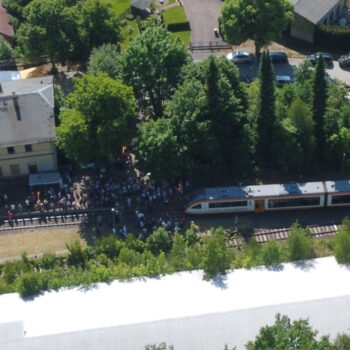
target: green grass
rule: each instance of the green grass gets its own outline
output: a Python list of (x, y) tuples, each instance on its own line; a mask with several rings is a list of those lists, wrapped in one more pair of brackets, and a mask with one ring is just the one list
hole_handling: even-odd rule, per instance
[(132, 40), (134, 40), (139, 34), (137, 23), (136, 19), (132, 20), (133, 21), (128, 20), (126, 26), (122, 27), (122, 31), (124, 38), (123, 42), (121, 44), (121, 51), (123, 51), (128, 47)]
[(119, 16), (129, 9), (130, 8), (131, 0), (102, 0), (106, 3), (110, 4), (115, 11), (118, 16)]
[(177, 6), (164, 11), (163, 15), (164, 21), (166, 24), (170, 24), (183, 23), (188, 22), (187, 18), (185, 14), (184, 8), (181, 6)]
[(179, 32), (173, 32), (172, 35), (179, 38), (184, 44), (187, 49), (189, 47), (190, 39), (191, 32), (189, 31), (181, 31)]

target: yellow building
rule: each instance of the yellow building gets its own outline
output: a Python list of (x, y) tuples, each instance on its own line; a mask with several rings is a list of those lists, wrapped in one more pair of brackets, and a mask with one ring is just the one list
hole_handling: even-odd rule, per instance
[(47, 172), (57, 170), (57, 158), (55, 144), (56, 135), (55, 130), (53, 81), (52, 77), (43, 77), (39, 78), (12, 80), (0, 82), (0, 176), (6, 177), (32, 174), (40, 172)]

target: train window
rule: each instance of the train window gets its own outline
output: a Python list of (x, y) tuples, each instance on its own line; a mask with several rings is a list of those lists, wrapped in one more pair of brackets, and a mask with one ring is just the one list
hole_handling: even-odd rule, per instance
[(290, 198), (274, 199), (270, 199), (268, 202), (268, 208), (279, 208), (296, 207), (311, 206), (320, 205), (320, 197), (302, 197), (300, 198)]
[(194, 210), (201, 209), (202, 209), (202, 205), (201, 204), (197, 204), (197, 205), (191, 207), (191, 209), (196, 209)]
[(334, 196), (333, 194), (332, 199), (332, 204), (349, 204), (350, 202), (350, 195), (336, 195)]
[(233, 202), (213, 202), (209, 203), (209, 208), (224, 208), (241, 207), (245, 207), (248, 205), (248, 201), (235, 201)]

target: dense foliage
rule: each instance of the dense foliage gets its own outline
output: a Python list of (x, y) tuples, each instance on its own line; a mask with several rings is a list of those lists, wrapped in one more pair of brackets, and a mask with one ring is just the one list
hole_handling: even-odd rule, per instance
[(14, 54), (13, 50), (10, 45), (4, 38), (0, 36), (0, 61), (3, 60), (8, 60), (12, 58)]
[(23, 10), (23, 19), (16, 32), (16, 41), (22, 55), (27, 58), (32, 59), (44, 56), (48, 56), (53, 65), (56, 63), (65, 63), (71, 61), (75, 62), (78, 61), (82, 63), (86, 62), (92, 49), (106, 43), (112, 43), (117, 44), (121, 38), (118, 20), (114, 12), (108, 4), (99, 0), (32, 0)]
[(157, 26), (152, 26), (147, 28), (144, 32), (131, 43), (119, 60), (120, 70), (120, 76), (126, 84), (132, 87), (142, 109), (150, 109), (149, 113), (156, 117), (162, 116), (164, 104), (173, 94), (175, 89), (179, 82), (180, 78), (181, 68), (188, 62), (189, 58), (188, 53), (178, 38), (173, 37), (165, 28)]
[[(82, 246), (77, 242), (67, 243), (68, 256), (64, 257), (53, 254), (46, 254), (41, 258), (29, 259), (24, 252), (20, 261), (7, 262), (0, 267), (0, 293), (4, 293), (17, 291), (23, 296), (32, 295), (44, 290), (57, 289), (63, 286), (87, 285), (95, 283), (117, 279), (126, 279), (139, 276), (154, 276), (181, 271), (203, 269), (205, 279), (215, 278), (223, 274), (230, 268), (248, 268), (260, 265), (278, 264), (284, 261), (291, 261), (303, 258), (307, 259), (313, 256), (332, 254), (333, 245), (331, 240), (312, 241), (307, 230), (297, 225), (293, 225), (290, 239), (284, 243), (272, 241), (265, 244), (259, 244), (253, 239), (237, 249), (230, 246), (230, 236), (224, 233), (222, 228), (212, 229), (210, 235), (199, 236), (197, 227), (193, 225), (183, 233), (171, 236), (161, 228), (155, 231), (144, 241), (136, 238), (130, 233), (123, 241), (113, 235), (98, 239), (93, 246)], [(299, 249), (303, 252), (297, 254), (295, 249)]]
[(81, 163), (102, 159), (107, 160), (112, 158), (121, 153), (122, 146), (129, 142), (133, 135), (133, 126), (136, 113), (135, 109), (136, 105), (132, 89), (121, 82), (108, 77), (104, 72), (96, 75), (86, 75), (75, 80), (75, 90), (67, 98), (64, 106), (61, 110), (60, 117), (60, 124), (57, 129), (57, 144), (66, 154), (69, 158)]
[(221, 25), (220, 28), (224, 38), (229, 43), (233, 45), (238, 45), (247, 40), (251, 39), (255, 41), (256, 53), (258, 55), (262, 47), (277, 39), (292, 20), (293, 16), (293, 7), (288, 0), (272, 0), (268, 1), (254, 0), (225, 0), (223, 7), (222, 5), (221, 16), (219, 20)]
[(292, 321), (286, 316), (276, 315), (276, 320), (274, 324), (270, 326), (266, 326), (261, 328), (259, 333), (255, 339), (249, 342), (246, 346), (246, 350), (278, 350), (282, 349), (295, 350), (336, 350), (328, 338), (324, 336), (319, 339), (316, 336), (318, 331), (314, 331), (307, 320), (298, 320)]

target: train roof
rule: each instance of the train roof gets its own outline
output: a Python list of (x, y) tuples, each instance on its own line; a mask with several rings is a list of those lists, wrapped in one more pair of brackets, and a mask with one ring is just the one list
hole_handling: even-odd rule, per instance
[(326, 188), (328, 193), (343, 193), (350, 192), (350, 180), (339, 180), (335, 181), (327, 181), (325, 182)]
[(266, 197), (285, 196), (315, 194), (323, 194), (325, 190), (322, 182), (309, 182), (305, 183), (299, 183), (279, 184), (263, 185), (241, 186), (222, 187), (214, 188), (207, 188), (202, 191), (193, 197), (193, 201), (215, 199), (224, 199), (235, 198), (233, 199), (256, 197)]

